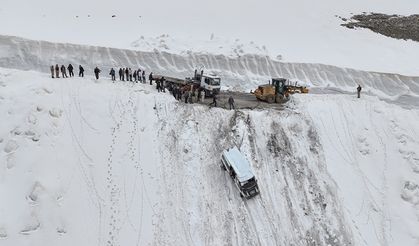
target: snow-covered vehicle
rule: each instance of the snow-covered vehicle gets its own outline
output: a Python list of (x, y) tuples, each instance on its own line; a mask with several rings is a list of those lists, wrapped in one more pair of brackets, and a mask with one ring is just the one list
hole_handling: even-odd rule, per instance
[(240, 196), (249, 199), (255, 196), (260, 193), (257, 181), (252, 171), (250, 164), (238, 149), (237, 146), (229, 149), (224, 150), (221, 158), (222, 168), (227, 171), (233, 180), (240, 192)]

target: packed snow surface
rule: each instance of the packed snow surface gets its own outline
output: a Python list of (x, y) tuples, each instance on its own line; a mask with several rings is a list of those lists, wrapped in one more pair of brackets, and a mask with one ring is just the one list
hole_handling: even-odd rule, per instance
[(419, 71), (416, 62), (419, 52), (418, 42), (391, 39), (367, 30), (350, 30), (339, 25), (344, 22), (336, 16), (349, 17), (364, 12), (375, 12), (389, 14), (416, 14), (419, 10), (419, 2), (411, 0), (399, 0), (396, 5), (395, 0), (324, 0), (320, 1), (304, 0), (261, 0), (257, 1), (245, 0), (232, 0), (228, 1), (218, 0), (206, 1), (180, 0), (176, 1), (158, 0), (153, 1), (121, 0), (116, 2), (111, 0), (74, 0), (67, 2), (52, 0), (3, 0), (0, 9), (0, 34), (18, 36), (40, 40), (46, 40), (56, 42), (85, 44), (119, 48), (125, 48), (146, 51), (156, 49), (175, 54), (187, 54), (191, 52), (221, 54), (237, 57), (246, 54), (268, 55), (274, 60), (280, 55), (285, 62), (319, 63), (362, 70), (395, 73), (406, 75), (419, 75)]
[[(96, 81), (90, 75), (84, 78), (50, 79), (48, 74), (1, 68), (0, 73), (0, 112), (7, 120), (0, 121), (0, 244), (6, 245), (245, 245), (419, 245), (419, 239), (419, 126), (419, 111), (414, 107), (409, 109), (381, 100), (375, 95), (362, 95), (361, 100), (347, 94), (311, 94), (294, 96), (284, 110), (232, 111), (200, 105), (184, 105), (167, 93), (158, 93), (150, 85), (110, 82), (107, 78)], [(236, 145), (250, 162), (262, 194), (248, 201), (242, 200), (229, 175), (220, 168), (221, 151)]]

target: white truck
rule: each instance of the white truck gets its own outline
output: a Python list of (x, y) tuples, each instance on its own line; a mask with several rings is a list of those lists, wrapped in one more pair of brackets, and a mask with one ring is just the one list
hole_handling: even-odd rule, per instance
[(233, 180), (240, 192), (240, 196), (249, 199), (259, 194), (260, 193), (257, 181), (252, 171), (250, 164), (238, 149), (237, 147), (234, 147), (223, 151), (221, 159), (221, 165), (224, 170), (228, 172), (230, 176)]
[(221, 78), (218, 76), (214, 74), (210, 74), (204, 73), (203, 69), (199, 74), (197, 70), (195, 70), (194, 75), (194, 77), (190, 78), (186, 78), (186, 81), (190, 82), (194, 84), (199, 85), (200, 88), (204, 90), (207, 97), (215, 95), (219, 93), (221, 89)]

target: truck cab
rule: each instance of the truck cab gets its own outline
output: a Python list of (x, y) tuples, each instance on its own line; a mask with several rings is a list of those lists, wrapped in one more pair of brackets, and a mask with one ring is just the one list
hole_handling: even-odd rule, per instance
[(206, 74), (202, 69), (200, 73), (198, 73), (196, 69), (195, 71), (194, 80), (198, 83), (202, 89), (204, 89), (206, 96), (211, 96), (219, 93), (221, 88), (221, 78), (214, 74)]
[(228, 172), (230, 176), (233, 180), (240, 193), (240, 196), (249, 199), (259, 194), (260, 193), (256, 178), (255, 177), (251, 168), (250, 164), (238, 149), (237, 147), (233, 147), (224, 151), (221, 157), (221, 165), (224, 170)]

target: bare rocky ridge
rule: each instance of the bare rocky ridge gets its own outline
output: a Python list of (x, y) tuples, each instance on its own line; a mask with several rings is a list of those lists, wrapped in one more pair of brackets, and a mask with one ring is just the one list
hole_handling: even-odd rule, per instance
[(366, 28), (386, 36), (398, 39), (411, 40), (415, 41), (419, 41), (419, 15), (417, 14), (408, 16), (392, 15), (377, 13), (365, 13), (361, 14), (355, 15), (349, 20), (344, 18), (340, 18), (344, 21), (348, 21), (349, 22), (341, 25), (351, 29), (357, 28)]

